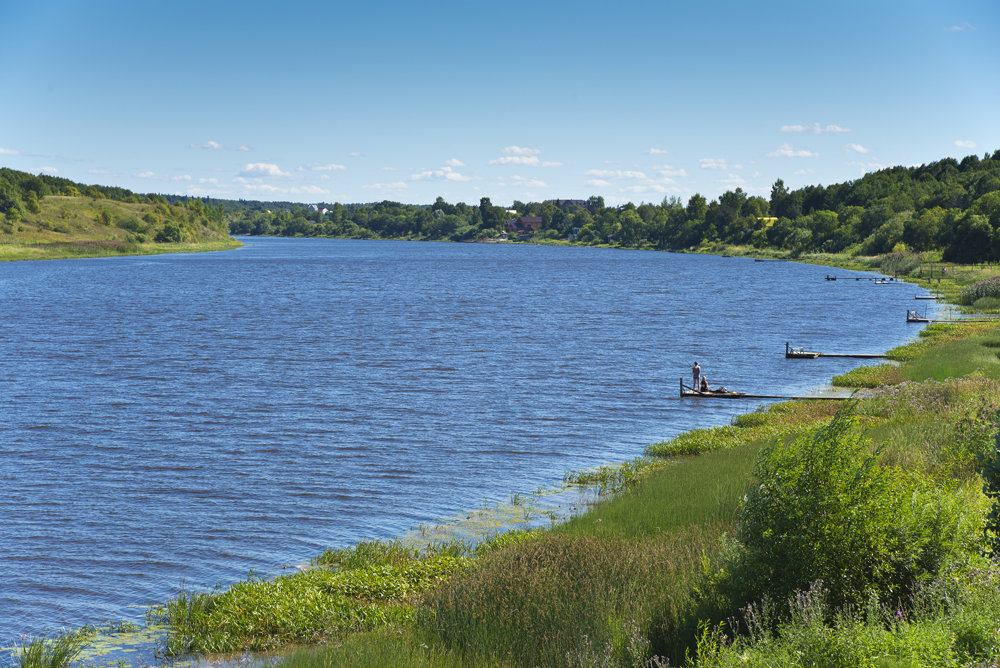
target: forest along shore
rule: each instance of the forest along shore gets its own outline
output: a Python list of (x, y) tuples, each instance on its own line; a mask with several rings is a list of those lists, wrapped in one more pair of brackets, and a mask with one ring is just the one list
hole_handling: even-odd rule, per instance
[[(913, 665), (967, 665), (999, 656), (1000, 577), (990, 557), (999, 545), (993, 500), (1000, 489), (995, 413), (1000, 407), (1000, 329), (992, 322), (929, 325), (918, 340), (887, 353), (899, 365), (880, 363), (834, 378), (836, 384), (871, 388), (868, 397), (850, 402), (785, 402), (734, 418), (732, 425), (692, 431), (647, 448), (647, 457), (607, 474), (607, 487), (617, 492), (585, 513), (548, 529), (508, 532), (480, 542), (445, 542), (418, 549), (398, 542), (365, 543), (319, 555), (308, 571), (271, 580), (250, 579), (221, 591), (181, 594), (150, 614), (150, 621), (170, 628), (159, 641), (163, 656), (251, 651), (269, 653), (306, 642), (319, 645), (281, 658), (285, 665), (590, 665), (599, 659), (611, 665), (797, 665), (803, 656), (826, 657), (836, 665), (857, 665), (875, 657), (905, 658)], [(980, 294), (997, 276), (989, 269), (958, 268), (935, 287), (958, 303)], [(87, 639), (65, 637), (61, 642), (85, 646)]]

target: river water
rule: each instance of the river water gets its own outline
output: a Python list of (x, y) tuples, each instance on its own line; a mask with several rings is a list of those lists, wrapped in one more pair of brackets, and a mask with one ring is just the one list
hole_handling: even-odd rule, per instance
[(650, 252), (540, 246), (249, 238), (240, 250), (216, 253), (0, 264), (0, 645), (19, 635), (142, 616), (143, 606), (158, 603), (180, 590), (230, 584), (252, 571), (269, 577), (330, 547), (393, 536), (477, 506), (560, 483), (564, 472), (634, 458), (645, 446), (692, 428), (719, 424), (762, 403), (678, 400), (678, 381), (697, 359), (711, 382), (754, 393), (792, 395), (822, 390), (832, 376), (864, 362), (846, 359), (784, 360), (784, 342), (827, 352), (880, 352), (915, 337), (919, 326), (904, 322), (918, 288), (861, 281), (824, 281), (827, 268), (784, 262)]

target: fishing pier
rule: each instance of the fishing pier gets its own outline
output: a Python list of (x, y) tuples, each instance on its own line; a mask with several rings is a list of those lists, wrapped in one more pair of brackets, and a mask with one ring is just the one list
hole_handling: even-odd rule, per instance
[(888, 357), (884, 354), (856, 353), (827, 353), (812, 351), (807, 351), (803, 349), (790, 347), (790, 343), (786, 342), (785, 357), (788, 359), (815, 359), (820, 357), (841, 358), (874, 359), (885, 359)]
[(740, 392), (711, 390), (704, 392), (692, 389), (684, 384), (683, 378), (680, 379), (680, 398), (720, 399), (751, 399), (802, 400), (845, 400), (850, 397), (845, 396), (794, 396), (772, 395), (756, 394)]

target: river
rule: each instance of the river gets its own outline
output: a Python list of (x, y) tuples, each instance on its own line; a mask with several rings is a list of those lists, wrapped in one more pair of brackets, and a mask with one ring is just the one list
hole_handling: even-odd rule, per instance
[(141, 620), (144, 605), (159, 603), (181, 589), (227, 585), (253, 572), (271, 576), (330, 547), (401, 535), (413, 527), (560, 482), (565, 471), (634, 458), (644, 446), (696, 427), (719, 424), (764, 402), (680, 401), (677, 387), (696, 359), (712, 384), (755, 393), (789, 395), (821, 391), (832, 376), (864, 363), (852, 359), (784, 360), (784, 342), (827, 352), (881, 352), (912, 338), (920, 328), (904, 320), (918, 288), (861, 281), (824, 281), (828, 268), (787, 262), (595, 248), (309, 239), (245, 238), (246, 247), (229, 252), (0, 264), (0, 645), (18, 636), (113, 620)]

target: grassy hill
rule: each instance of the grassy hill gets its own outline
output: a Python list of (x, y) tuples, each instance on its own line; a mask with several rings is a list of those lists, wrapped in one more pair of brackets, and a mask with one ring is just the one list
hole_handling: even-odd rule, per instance
[(207, 207), (199, 200), (193, 199), (183, 203), (171, 204), (156, 196), (132, 197), (133, 202), (111, 199), (98, 192), (91, 194), (55, 194), (29, 197), (23, 204), (0, 215), (0, 260), (29, 260), (221, 250), (235, 247), (240, 244), (230, 237), (220, 211)]

